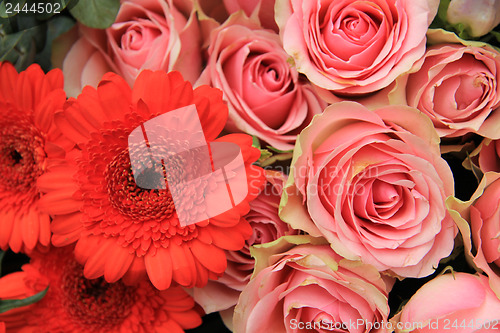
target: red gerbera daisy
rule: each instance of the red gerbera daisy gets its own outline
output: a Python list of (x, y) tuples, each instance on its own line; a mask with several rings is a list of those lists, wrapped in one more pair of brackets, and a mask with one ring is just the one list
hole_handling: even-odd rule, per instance
[[(132, 283), (146, 273), (154, 286), (161, 290), (168, 288), (173, 280), (186, 287), (203, 286), (209, 279), (221, 276), (227, 266), (224, 250), (236, 250), (243, 247), (245, 239), (251, 236), (252, 231), (247, 221), (241, 217), (249, 211), (248, 202), (256, 197), (264, 182), (263, 170), (250, 164), (258, 159), (260, 152), (251, 146), (251, 137), (243, 134), (235, 134), (216, 139), (225, 124), (228, 112), (219, 90), (204, 85), (195, 89), (177, 72), (172, 73), (144, 71), (139, 75), (132, 90), (123, 79), (114, 74), (107, 74), (97, 88), (85, 87), (78, 99), (70, 99), (61, 113), (55, 116), (61, 131), (78, 146), (68, 153), (65, 161), (55, 159), (50, 161), (47, 173), (39, 178), (38, 185), (46, 193), (39, 205), (53, 216), (52, 228), (53, 234), (52, 243), (60, 247), (77, 241), (75, 252), (77, 260), (84, 265), (85, 276), (92, 279), (102, 276), (110, 283), (124, 277), (126, 283)], [(231, 142), (239, 145), (246, 175), (245, 184), (249, 189), (245, 199), (229, 211), (195, 224), (181, 226), (170, 189), (143, 189), (136, 184), (129, 155), (135, 153), (136, 147), (129, 148), (128, 137), (136, 129), (152, 118), (188, 105), (195, 105), (207, 142)], [(196, 194), (183, 198), (192, 211), (196, 211), (198, 199)], [(197, 168), (196, 163), (177, 168), (182, 173)], [(196, 192), (205, 193), (211, 185), (200, 183)], [(185, 138), (177, 138), (177, 146), (189, 143), (189, 132)]]
[(17, 299), (31, 296), (49, 287), (45, 296), (37, 303), (8, 311), (0, 315), (0, 320), (5, 321), (8, 332), (34, 332), (43, 333), (66, 332), (92, 333), (135, 332), (147, 333), (152, 332), (180, 332), (201, 325), (201, 316), (195, 309), (195, 301), (179, 286), (174, 286), (164, 291), (157, 290), (149, 281), (143, 280), (134, 286), (127, 286), (121, 281), (109, 284), (102, 278), (87, 280), (83, 275), (82, 266), (75, 261), (71, 247), (64, 248), (53, 248), (46, 254), (34, 254), (30, 263), (23, 266), (23, 271), (10, 274), (0, 278), (0, 299)]
[(50, 219), (48, 213), (41, 213), (36, 205), (41, 195), (36, 185), (37, 178), (44, 173), (46, 160), (49, 154), (57, 154), (64, 151), (47, 142), (58, 142), (58, 132), (54, 125), (53, 119), (55, 111), (61, 109), (66, 99), (63, 89), (63, 78), (61, 70), (54, 70), (45, 75), (38, 65), (32, 65), (25, 71), (18, 74), (13, 65), (5, 62), (0, 64), (0, 248), (5, 250), (9, 247), (15, 252), (32, 250), (38, 243), (45, 246), (50, 243)]

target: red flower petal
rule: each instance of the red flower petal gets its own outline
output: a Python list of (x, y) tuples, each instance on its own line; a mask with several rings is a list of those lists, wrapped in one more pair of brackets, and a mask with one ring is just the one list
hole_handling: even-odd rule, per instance
[(190, 245), (193, 254), (198, 261), (205, 267), (210, 271), (216, 274), (221, 274), (226, 270), (227, 264), (226, 257), (224, 251), (216, 247), (205, 244), (197, 240), (193, 240)]
[(172, 262), (168, 251), (163, 249), (159, 249), (154, 256), (152, 255), (146, 255), (144, 259), (146, 270), (151, 282), (156, 288), (160, 290), (164, 290), (170, 287), (172, 279)]

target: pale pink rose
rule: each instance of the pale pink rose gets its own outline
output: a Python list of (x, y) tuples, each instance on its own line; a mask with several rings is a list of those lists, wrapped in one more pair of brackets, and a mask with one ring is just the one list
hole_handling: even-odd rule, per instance
[(450, 24), (463, 24), (472, 37), (479, 37), (484, 35), (491, 31), (496, 26), (500, 23), (500, 0), (451, 0), (447, 12), (447, 19)]
[(297, 229), (303, 230), (314, 236), (323, 236), (330, 242), (333, 249), (345, 258), (353, 260), (360, 259), (382, 271), (406, 277), (422, 277), (432, 274), (441, 259), (448, 256), (452, 250), (457, 230), (445, 207), (445, 199), (454, 193), (453, 178), (450, 168), (440, 155), (438, 136), (429, 119), (418, 110), (405, 106), (388, 106), (372, 111), (355, 102), (340, 102), (327, 107), (322, 115), (316, 116), (311, 123), (299, 136), (294, 152), (291, 174), (288, 179), (281, 204), (280, 217)]
[(122, 76), (131, 86), (141, 70), (145, 69), (170, 71), (177, 70), (181, 72), (185, 78), (193, 83), (198, 77), (201, 71), (201, 36), (199, 28), (199, 24), (192, 1), (186, 0), (123, 0), (114, 24), (105, 30), (92, 29), (79, 24), (79, 37), (67, 54), (63, 63), (63, 70), (65, 77), (65, 88), (69, 96), (77, 96), (85, 85), (95, 86), (106, 71), (112, 71)]
[(286, 176), (280, 172), (276, 171), (266, 170), (267, 185), (255, 200), (250, 203), (250, 211), (245, 217), (250, 224), (253, 230), (253, 234), (245, 243), (244, 247), (238, 251), (226, 251), (227, 264), (227, 268), (223, 276), (216, 281), (210, 281), (204, 288), (195, 288), (193, 291), (193, 296), (196, 302), (201, 305), (206, 313), (224, 310), (235, 306), (238, 300), (239, 294), (248, 283), (253, 272), (255, 262), (250, 253), (250, 248), (254, 245), (262, 244), (274, 241), (282, 236), (295, 234), (298, 232), (292, 229), (289, 225), (280, 220), (278, 213), (278, 209), (283, 188), (286, 180)]
[(456, 272), (439, 276), (428, 282), (413, 295), (403, 308), (391, 321), (396, 333), (427, 333), (448, 332), (452, 333), (487, 332), (500, 330), (500, 301), (491, 290), (486, 277), (464, 273)]
[(251, 17), (256, 16), (259, 20), (262, 26), (267, 29), (271, 29), (278, 32), (278, 26), (276, 25), (274, 12), (275, 0), (223, 0), (225, 6), (228, 13), (232, 14), (240, 10), (244, 11), (247, 16)]
[(500, 140), (496, 140), (484, 139), (480, 146), (479, 154), (478, 160), (480, 169), (484, 172), (492, 171), (496, 172), (500, 172)]
[(324, 240), (305, 236), (286, 236), (275, 242), (264, 245), (254, 250), (256, 258), (256, 269), (251, 281), (242, 292), (235, 310), (233, 322), (235, 332), (241, 333), (284, 332), (391, 332), (386, 329), (370, 329), (370, 325), (384, 323), (387, 327), (389, 310), (387, 299), (393, 281), (385, 280), (374, 267), (355, 261), (349, 261), (336, 254)]
[[(416, 67), (418, 71), (409, 75), (407, 79), (406, 96), (408, 105), (416, 107), (430, 117), (441, 137), (459, 137), (469, 132), (473, 132), (492, 139), (500, 138), (500, 76), (500, 53), (492, 47), (483, 43), (463, 41), (455, 37), (456, 44), (445, 43), (429, 47), (425, 55)], [(437, 30), (434, 35), (441, 34), (443, 39), (450, 41), (449, 34)]]
[(229, 107), (229, 117), (227, 129), (231, 131), (242, 131), (258, 137), (269, 144), (279, 149), (292, 149), (298, 133), (308, 124), (314, 115), (322, 112), (326, 104), (317, 97), (310, 84), (301, 80), (298, 73), (288, 62), (288, 56), (283, 49), (278, 35), (270, 30), (264, 30), (254, 21), (247, 18), (242, 12), (233, 15), (221, 26), (212, 32), (208, 54), (208, 63), (196, 85), (207, 84), (222, 90)]
[(299, 71), (307, 76), (311, 82), (322, 88), (345, 94), (357, 94), (373, 92), (387, 86), (399, 76), (409, 70), (412, 66), (425, 53), (426, 32), (437, 11), (439, 0), (372, 0), (366, 1), (340, 0), (336, 1), (314, 0), (276, 0), (275, 15), (283, 41), (284, 49), (292, 56)]
[(450, 198), (447, 203), (450, 210), (461, 232), (467, 256), (471, 259), (478, 271), (482, 271), (488, 275), (491, 287), (500, 299), (500, 174), (493, 172), (486, 172), (477, 189), (469, 201), (463, 202), (455, 198)]

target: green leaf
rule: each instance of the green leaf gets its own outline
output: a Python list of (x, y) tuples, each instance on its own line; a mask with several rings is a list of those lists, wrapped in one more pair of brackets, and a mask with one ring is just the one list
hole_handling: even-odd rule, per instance
[(103, 29), (107, 28), (113, 24), (120, 7), (120, 0), (87, 0), (83, 1), (78, 1), (73, 7), (69, 9), (71, 14), (81, 23), (89, 27)]
[(65, 16), (55, 16), (47, 22), (47, 26), (45, 44), (43, 48), (35, 57), (35, 62), (39, 64), (46, 71), (52, 68), (51, 58), (53, 41), (62, 34), (70, 30), (74, 25), (75, 21), (69, 17)]
[(0, 61), (8, 61), (14, 64), (17, 70), (21, 71), (27, 68), (33, 62), (36, 52), (36, 41), (43, 32), (39, 25), (34, 27), (10, 34), (0, 34)]
[(259, 149), (261, 148), (260, 142), (258, 138), (258, 137), (253, 135), (252, 138), (252, 146)]
[(287, 150), (281, 150), (271, 146), (267, 146), (268, 149), (274, 152), (279, 153), (293, 153), (293, 149)]
[(46, 289), (32, 296), (28, 297), (24, 299), (4, 300), (0, 300), (0, 313), (3, 313), (10, 310), (21, 307), (25, 306), (30, 305), (39, 301), (45, 296), (48, 290), (48, 286)]
[(261, 155), (258, 161), (260, 163), (262, 163), (268, 159), (272, 156), (272, 153), (266, 149), (260, 149)]

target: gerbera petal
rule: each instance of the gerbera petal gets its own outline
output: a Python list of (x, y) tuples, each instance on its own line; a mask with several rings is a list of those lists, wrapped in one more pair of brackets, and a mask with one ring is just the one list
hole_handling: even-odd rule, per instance
[(39, 232), (40, 228), (40, 220), (38, 211), (32, 207), (23, 216), (21, 220), (22, 228), (22, 233), (24, 238), (24, 242), (28, 250), (32, 250), (34, 248), (38, 241)]
[(221, 90), (204, 85), (196, 88), (194, 94), (195, 95), (194, 102), (196, 105), (201, 124), (207, 141), (213, 141), (218, 136), (225, 126), (228, 116), (228, 108), (222, 99), (222, 92)]
[(56, 89), (63, 89), (64, 87), (64, 81), (63, 72), (59, 68), (55, 68), (48, 72), (46, 76), (46, 80), (47, 80), (51, 88), (55, 90)]
[(123, 119), (124, 114), (123, 111), (129, 108), (131, 100), (131, 91), (130, 87), (122, 77), (113, 73), (106, 73), (97, 87), (97, 92), (102, 109), (106, 111), (105, 115), (108, 121), (115, 121)]
[(104, 240), (100, 245), (96, 251), (92, 253), (89, 258), (86, 262), (84, 268), (84, 274), (87, 279), (94, 279), (104, 275), (104, 269), (108, 258), (109, 257), (105, 256), (113, 251), (113, 247), (118, 246), (113, 240)]
[[(242, 235), (238, 229), (235, 230), (231, 228), (219, 228), (214, 226), (214, 227), (209, 229), (211, 235), (213, 240), (214, 244), (221, 248), (226, 250), (237, 251), (241, 249), (245, 245), (245, 240)], [(251, 231), (251, 228), (247, 222), (250, 229)], [(247, 236), (250, 237), (251, 233)]]
[(67, 188), (71, 191), (75, 191), (76, 188), (73, 179), (75, 172), (74, 168), (73, 168), (68, 165), (57, 165), (48, 167), (48, 172), (39, 177), (37, 181), (37, 185), (42, 192), (47, 192), (51, 190), (57, 190), (63, 188)]
[(227, 262), (226, 257), (224, 251), (216, 247), (211, 246), (203, 243), (197, 240), (193, 240), (190, 245), (193, 254), (198, 261), (205, 267), (210, 271), (219, 274), (224, 272), (227, 266)]
[(132, 101), (136, 104), (140, 99), (146, 104), (152, 113), (158, 115), (174, 109), (192, 104), (193, 95), (193, 91), (189, 82), (183, 80), (182, 76), (177, 72), (170, 72), (167, 76), (158, 71), (154, 72), (148, 71), (143, 71), (137, 78), (133, 88)]
[(169, 333), (184, 333), (184, 331), (180, 325), (173, 320), (168, 320), (170, 321), (163, 322), (161, 326), (157, 327), (158, 328), (154, 331), (158, 333), (162, 332), (166, 332), (168, 330)]
[(172, 262), (170, 257), (169, 252), (164, 249), (158, 249), (155, 255), (146, 255), (144, 259), (146, 270), (151, 282), (156, 288), (160, 290), (164, 290), (170, 287), (172, 279)]
[(51, 241), (54, 246), (61, 247), (69, 245), (77, 241), (80, 237), (82, 233), (83, 227), (84, 226), (81, 226), (76, 229), (67, 232), (63, 234), (53, 234), (51, 240)]
[(15, 68), (11, 63), (7, 62), (0, 62), (0, 76), (3, 80), (0, 80), (0, 99), (7, 101), (12, 103), (15, 95), (14, 88), (16, 84), (18, 78), (18, 74)]
[(39, 231), (40, 231), (39, 238), (39, 243), (44, 246), (48, 246), (50, 243), (51, 236), (50, 223), (50, 215), (41, 213), (39, 217), (40, 226)]
[(146, 270), (144, 262), (144, 259), (141, 257), (133, 256), (133, 261), (124, 277), (123, 278), (124, 283), (130, 285), (134, 285), (136, 284), (142, 279), (146, 276)]
[(33, 291), (27, 287), (25, 281), (27, 274), (24, 272), (15, 272), (5, 276), (0, 279), (0, 299), (20, 298), (24, 298), (31, 295)]
[(81, 213), (71, 213), (73, 214), (58, 215), (54, 217), (51, 225), (51, 229), (54, 234), (65, 235), (72, 232), (76, 230), (81, 230), (82, 228), (81, 217)]
[(44, 212), (49, 212), (52, 214), (69, 214), (78, 211), (80, 208), (82, 203), (79, 201), (74, 199), (73, 196), (77, 188), (76, 187), (70, 187), (57, 190), (51, 191), (46, 194), (39, 200), (38, 205), (39, 209)]
[(98, 250), (101, 246), (102, 239), (98, 237), (93, 235), (87, 236), (82, 236), (78, 241), (75, 247), (75, 259), (80, 263), (85, 263), (90, 257), (94, 253)]
[(114, 246), (111, 251), (112, 251), (108, 256), (104, 271), (104, 277), (108, 283), (112, 283), (117, 281), (122, 278), (125, 273), (129, 268), (134, 258), (134, 254), (130, 254), (127, 249), (119, 246)]
[(46, 133), (48, 133), (53, 122), (55, 112), (62, 110), (62, 106), (66, 99), (66, 93), (62, 90), (54, 90), (42, 101), (35, 111), (34, 116), (34, 124), (41, 130)]
[(184, 329), (190, 329), (194, 328), (198, 326), (202, 323), (201, 319), (197, 313), (193, 311), (191, 312), (185, 311), (179, 312), (181, 311), (177, 312), (171, 312), (169, 313), (170, 317)]
[[(197, 275), (196, 278), (196, 282), (195, 286), (199, 288), (204, 287), (207, 283), (209, 276), (207, 269), (200, 263), (200, 261), (195, 258), (195, 267)], [(190, 248), (191, 253), (192, 252), (192, 248)]]
[(14, 220), (13, 227), (9, 243), (10, 248), (13, 252), (17, 253), (21, 251), (23, 243), (23, 229), (21, 221), (19, 219), (19, 215), (17, 215)]
[(12, 210), (7, 210), (7, 211), (0, 214), (0, 248), (5, 249), (9, 246), (8, 245), (14, 225), (14, 219), (15, 215), (14, 210), (10, 209)]

